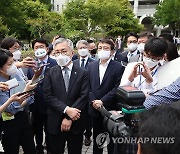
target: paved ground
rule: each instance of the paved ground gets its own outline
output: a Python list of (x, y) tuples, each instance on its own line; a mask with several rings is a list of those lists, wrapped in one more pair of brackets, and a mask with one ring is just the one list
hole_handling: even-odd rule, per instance
[[(92, 154), (93, 153), (92, 150), (92, 142), (90, 146), (85, 146), (83, 143), (82, 154)], [(104, 148), (104, 150), (103, 154), (107, 154), (107, 148)], [(23, 154), (23, 150), (21, 148), (19, 154)], [(3, 151), (3, 149), (0, 143), (0, 151)], [(66, 147), (65, 154), (68, 154), (67, 149)]]

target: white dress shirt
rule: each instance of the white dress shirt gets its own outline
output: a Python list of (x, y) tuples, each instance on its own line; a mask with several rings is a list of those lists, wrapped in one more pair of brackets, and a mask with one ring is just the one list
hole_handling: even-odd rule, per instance
[(82, 59), (84, 59), (84, 66), (85, 68), (88, 58), (88, 56), (87, 56), (84, 58), (80, 57), (79, 61), (80, 65), (79, 65), (80, 67), (82, 63)]
[(99, 72), (100, 84), (101, 84), (105, 73), (111, 59), (111, 58), (104, 64), (102, 64), (100, 59), (99, 64), (100, 62), (99, 67)]

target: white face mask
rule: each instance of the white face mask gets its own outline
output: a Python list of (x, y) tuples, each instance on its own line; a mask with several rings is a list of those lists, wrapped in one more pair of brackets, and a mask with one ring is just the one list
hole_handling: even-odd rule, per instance
[(19, 60), (21, 56), (21, 51), (19, 50), (17, 50), (12, 53), (13, 55), (13, 59), (15, 60)]
[(156, 61), (151, 59), (152, 58), (148, 58), (144, 56), (143, 59), (144, 63), (146, 64), (148, 68), (152, 68), (160, 63), (159, 62), (157, 59)]
[(137, 43), (131, 43), (127, 45), (129, 51), (135, 51), (137, 48)]
[(137, 50), (141, 53), (145, 52), (144, 51), (145, 43), (140, 43), (139, 45), (138, 43)]
[(38, 58), (42, 58), (46, 56), (47, 54), (47, 53), (46, 49), (42, 48), (40, 48), (35, 51), (35, 56)]
[(59, 66), (66, 66), (71, 60), (70, 56), (65, 55), (61, 55), (61, 53), (57, 58), (56, 56), (56, 60)]
[(104, 60), (108, 59), (110, 56), (110, 51), (103, 50), (99, 50), (101, 51), (98, 51), (98, 55), (99, 59)]
[(78, 52), (80, 56), (87, 56), (89, 52), (88, 49), (79, 49)]
[(7, 71), (6, 74), (10, 76), (15, 75), (16, 74), (18, 70), (16, 66), (13, 64), (12, 65), (12, 66), (5, 71)]

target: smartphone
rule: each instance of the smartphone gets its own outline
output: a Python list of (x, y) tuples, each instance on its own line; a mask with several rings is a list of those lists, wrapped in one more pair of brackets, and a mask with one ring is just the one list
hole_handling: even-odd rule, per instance
[(19, 94), (17, 95), (19, 96), (23, 96), (21, 95), (28, 94), (33, 95), (34, 93), (34, 89), (28, 91), (22, 92)]
[(38, 63), (36, 69), (38, 69), (45, 66), (49, 65), (51, 63), (44, 63), (46, 64)]
[(141, 63), (138, 67), (138, 73), (142, 73), (144, 70), (143, 64), (142, 66)]
[(16, 78), (14, 78), (5, 82), (8, 86), (9, 89), (15, 88), (15, 87), (19, 86), (19, 84)]
[(39, 76), (37, 79), (36, 79), (32, 81), (31, 85), (38, 83), (39, 83), (44, 79), (44, 75)]

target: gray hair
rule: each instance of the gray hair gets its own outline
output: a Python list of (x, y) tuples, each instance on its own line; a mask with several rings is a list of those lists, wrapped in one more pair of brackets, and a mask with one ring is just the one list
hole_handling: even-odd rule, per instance
[(88, 42), (85, 40), (79, 40), (76, 44), (76, 48), (78, 48), (79, 44), (83, 44), (87, 46), (88, 46)]
[(73, 51), (74, 49), (73, 42), (69, 39), (62, 38), (58, 38), (55, 42), (53, 46), (53, 49), (56, 48), (54, 47), (60, 43), (67, 42), (69, 48)]

